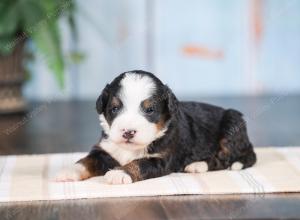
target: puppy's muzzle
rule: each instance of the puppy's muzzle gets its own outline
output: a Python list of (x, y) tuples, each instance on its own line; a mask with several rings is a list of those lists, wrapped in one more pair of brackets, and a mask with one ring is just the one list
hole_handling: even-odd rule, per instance
[(134, 137), (137, 132), (136, 130), (128, 129), (123, 129), (123, 133), (122, 137), (127, 140), (129, 140), (133, 138), (134, 138)]

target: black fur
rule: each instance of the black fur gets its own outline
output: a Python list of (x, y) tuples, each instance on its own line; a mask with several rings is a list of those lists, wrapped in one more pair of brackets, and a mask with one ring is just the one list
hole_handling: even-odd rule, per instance
[[(152, 142), (147, 149), (149, 154), (156, 153), (160, 153), (163, 158), (144, 158), (133, 161), (121, 168), (114, 159), (105, 154), (91, 153), (89, 157), (96, 161), (95, 165), (99, 164), (99, 169), (104, 170), (97, 173), (102, 173), (106, 170), (114, 165), (125, 171), (136, 181), (162, 176), (174, 172), (183, 172), (185, 167), (192, 162), (203, 161), (207, 162), (209, 170), (217, 170), (229, 168), (234, 162), (238, 161), (242, 163), (244, 168), (252, 166), (256, 161), (256, 157), (251, 143), (247, 134), (246, 124), (240, 112), (232, 109), (226, 109), (208, 104), (192, 102), (179, 102), (173, 92), (156, 77), (150, 73), (142, 71), (132, 71), (132, 73), (150, 76), (155, 82), (157, 89), (153, 96), (155, 106), (156, 116), (145, 116), (152, 122), (163, 119), (168, 125), (168, 129), (164, 136)], [(111, 83), (107, 85), (97, 100), (96, 107), (99, 114), (103, 113), (110, 123), (113, 119), (111, 108), (111, 99), (119, 88), (119, 83), (124, 76), (124, 72)], [(101, 165), (103, 163), (110, 163), (106, 166)], [(102, 138), (106, 138), (104, 132)]]

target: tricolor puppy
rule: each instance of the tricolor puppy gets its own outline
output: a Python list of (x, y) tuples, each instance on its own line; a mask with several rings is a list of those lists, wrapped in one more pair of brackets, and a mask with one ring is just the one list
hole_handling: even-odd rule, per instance
[(246, 125), (241, 113), (232, 109), (225, 109), (208, 104), (192, 102), (179, 102), (171, 90), (152, 74), (144, 71), (130, 71), (120, 75), (104, 88), (96, 103), (96, 107), (103, 130), (101, 140), (86, 157), (78, 161), (73, 167), (60, 173), (57, 177), (57, 181), (74, 181), (86, 179), (90, 177), (103, 175), (108, 184), (125, 184), (166, 175), (175, 172), (181, 172), (198, 173), (213, 170), (229, 169), (238, 170), (252, 166), (257, 159), (247, 135)]

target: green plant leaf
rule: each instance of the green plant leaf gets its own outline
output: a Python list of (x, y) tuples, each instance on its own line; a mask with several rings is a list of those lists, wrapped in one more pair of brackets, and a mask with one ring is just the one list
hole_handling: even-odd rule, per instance
[(64, 85), (64, 59), (62, 51), (60, 42), (60, 38), (58, 28), (56, 23), (50, 21), (45, 23), (41, 26), (34, 33), (33, 31), (32, 37), (35, 43), (36, 44), (49, 68), (53, 71), (60, 87), (62, 88)]
[(69, 6), (68, 8), (69, 10), (67, 12), (67, 17), (70, 28), (71, 33), (74, 38), (75, 41), (78, 41), (78, 31), (76, 25), (76, 23), (74, 15), (75, 14), (77, 9), (75, 3), (72, 1), (69, 2)]
[(85, 58), (85, 54), (82, 53), (77, 51), (72, 51), (67, 57), (69, 62), (73, 64), (78, 64), (82, 62)]
[(0, 55), (5, 56), (11, 54), (14, 48), (14, 37), (10, 36), (1, 36), (0, 39)]
[(6, 35), (11, 35), (17, 32), (18, 24), (19, 20), (18, 5), (16, 4), (12, 4), (8, 2), (4, 3), (2, 3), (0, 7), (0, 36)]
[(33, 34), (46, 19), (46, 13), (47, 11), (41, 6), (40, 1), (28, 0), (26, 1), (22, 0), (18, 5), (20, 13), (22, 18), (21, 23), (22, 29), (30, 35)]

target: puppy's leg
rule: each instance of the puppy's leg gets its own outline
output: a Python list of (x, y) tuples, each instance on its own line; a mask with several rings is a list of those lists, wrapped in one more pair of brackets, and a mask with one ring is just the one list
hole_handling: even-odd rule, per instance
[(81, 159), (73, 165), (70, 167), (59, 172), (55, 179), (57, 181), (77, 181), (86, 179), (95, 176), (100, 176), (105, 174), (109, 169), (113, 169), (114, 167), (119, 166), (119, 163), (114, 159), (107, 153), (99, 147), (95, 146), (90, 153), (86, 157)]
[(125, 184), (148, 179), (158, 177), (169, 174), (172, 171), (169, 171), (166, 167), (167, 162), (166, 159), (153, 157), (154, 158), (144, 158), (135, 160), (129, 163), (124, 166), (118, 168), (107, 172), (104, 177), (107, 183), (112, 184)]
[(242, 114), (237, 111), (233, 110), (227, 110), (224, 114), (220, 127), (220, 139), (219, 143), (220, 149), (217, 155), (217, 157), (221, 163), (226, 167), (223, 168), (229, 168), (233, 170), (238, 170), (246, 168), (252, 166), (256, 161), (256, 156), (253, 150), (253, 147), (249, 140), (247, 133), (246, 123), (242, 117)]

